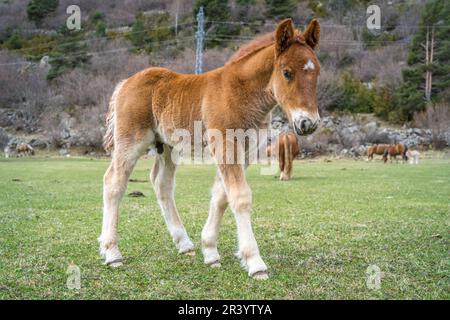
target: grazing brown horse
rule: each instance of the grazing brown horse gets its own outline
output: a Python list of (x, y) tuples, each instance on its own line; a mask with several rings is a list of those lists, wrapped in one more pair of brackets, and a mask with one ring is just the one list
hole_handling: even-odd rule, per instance
[(406, 153), (407, 153), (408, 149), (404, 144), (392, 144), (384, 151), (383, 155), (383, 159), (384, 163), (386, 163), (388, 159), (388, 154), (391, 162), (391, 164), (393, 159), (394, 159), (398, 162), (397, 156), (401, 154), (403, 162), (407, 162), (408, 161), (408, 157)]
[[(316, 128), (320, 119), (317, 106), (316, 87), (320, 66), (314, 49), (319, 44), (320, 26), (314, 19), (303, 32), (296, 30), (291, 19), (286, 19), (278, 25), (275, 32), (252, 41), (239, 50), (225, 66), (199, 75), (179, 74), (165, 68), (148, 68), (119, 83), (116, 87), (112, 96), (107, 117), (107, 130), (104, 140), (104, 148), (111, 152), (112, 161), (104, 176), (103, 199), (103, 222), (100, 243), (100, 252), (109, 266), (120, 266), (123, 259), (118, 247), (117, 233), (119, 205), (131, 173), (139, 156), (150, 146), (156, 147), (158, 151), (150, 177), (167, 226), (179, 253), (193, 254), (195, 248), (180, 219), (174, 200), (174, 179), (176, 164), (171, 155), (177, 142), (173, 137), (173, 133), (181, 128), (193, 134), (195, 121), (201, 121), (205, 129), (213, 129), (224, 135), (227, 129), (256, 129), (265, 125), (268, 114), (278, 104), (282, 106), (297, 134), (304, 135), (312, 133)], [(218, 231), (223, 214), (228, 205), (234, 214), (237, 226), (239, 248), (237, 255), (250, 276), (259, 279), (268, 278), (266, 265), (260, 255), (251, 224), (252, 193), (245, 177), (246, 164), (221, 161), (224, 153), (209, 147), (219, 167), (213, 187), (208, 218), (202, 232), (202, 249), (205, 263), (214, 267), (220, 266), (220, 258), (217, 248)], [(245, 150), (245, 145), (238, 141), (224, 139), (223, 147), (227, 150)], [(211, 144), (211, 136), (206, 139)]]
[(380, 155), (384, 155), (385, 150), (389, 148), (389, 144), (375, 144), (369, 147), (367, 152), (368, 154), (368, 160), (372, 160), (374, 154)]
[(280, 171), (280, 180), (288, 181), (292, 176), (293, 165), (293, 161), (298, 155), (300, 151), (296, 134), (292, 132), (285, 133), (281, 133), (277, 138), (277, 142), (267, 147), (267, 154), (269, 157), (275, 152), (272, 152), (274, 148), (278, 147), (278, 159)]
[(29, 144), (25, 143), (21, 143), (16, 146), (16, 152), (18, 157), (21, 156), (30, 156), (35, 154), (35, 152), (34, 150)]

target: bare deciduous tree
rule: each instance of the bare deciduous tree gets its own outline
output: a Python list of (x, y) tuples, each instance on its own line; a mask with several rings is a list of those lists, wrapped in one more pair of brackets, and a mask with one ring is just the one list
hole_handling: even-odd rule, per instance
[(439, 103), (434, 105), (430, 105), (426, 110), (415, 115), (414, 120), (415, 124), (420, 128), (429, 129), (431, 130), (433, 142), (433, 146), (437, 149), (443, 148), (450, 144), (450, 105), (446, 103)]

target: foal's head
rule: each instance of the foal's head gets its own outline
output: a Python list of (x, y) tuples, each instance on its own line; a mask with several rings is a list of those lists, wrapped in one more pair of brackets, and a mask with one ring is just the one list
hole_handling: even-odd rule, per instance
[(319, 43), (320, 31), (320, 27), (317, 20), (312, 20), (309, 25), (303, 33), (295, 29), (291, 19), (286, 19), (279, 24), (275, 33), (275, 61), (274, 72), (271, 79), (271, 88), (278, 103), (284, 110), (298, 135), (306, 135), (314, 132), (320, 121), (317, 102), (316, 91), (317, 79), (320, 72), (320, 64), (314, 50)]

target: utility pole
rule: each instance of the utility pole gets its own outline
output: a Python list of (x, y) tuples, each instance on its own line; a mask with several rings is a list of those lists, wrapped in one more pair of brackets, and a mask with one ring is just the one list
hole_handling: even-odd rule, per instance
[(201, 6), (197, 15), (197, 23), (198, 21), (197, 32), (195, 33), (196, 43), (196, 57), (195, 74), (199, 74), (202, 73), (203, 65), (203, 53), (204, 33), (205, 35), (204, 28), (204, 13), (203, 6)]
[(175, 11), (176, 9), (175, 18), (175, 35), (177, 38), (178, 34), (178, 23), (179, 7), (179, 0), (176, 1), (176, 6)]

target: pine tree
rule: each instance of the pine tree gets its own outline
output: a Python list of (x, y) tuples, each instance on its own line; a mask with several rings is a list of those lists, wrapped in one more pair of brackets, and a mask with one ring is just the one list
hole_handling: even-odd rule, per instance
[(133, 23), (129, 37), (130, 40), (133, 45), (140, 48), (144, 47), (146, 38), (144, 19), (143, 13), (139, 13), (136, 18), (135, 22)]
[(45, 18), (45, 16), (54, 11), (55, 11), (58, 6), (58, 0), (32, 0), (28, 3), (27, 8), (27, 15), (29, 19), (29, 20), (33, 21), (38, 24)]
[(296, 6), (296, 2), (293, 0), (266, 0), (266, 4), (268, 12), (268, 16), (275, 19), (281, 19), (289, 17), (291, 17), (294, 13)]
[(88, 62), (89, 58), (87, 54), (87, 46), (85, 41), (81, 32), (71, 32), (64, 27), (59, 28), (60, 37), (64, 40), (54, 48), (54, 50), (49, 54), (51, 67), (47, 75), (47, 80), (53, 80), (67, 71), (84, 65)]
[(22, 48), (22, 44), (19, 36), (16, 30), (11, 35), (5, 42), (5, 47), (11, 50), (16, 50)]
[[(450, 26), (448, 25), (450, 20), (450, 1), (443, 1), (435, 0), (426, 4), (425, 8), (420, 21), (417, 32), (413, 38), (410, 49), (408, 59), (408, 69), (403, 70), (403, 78), (404, 82), (396, 92), (396, 117), (399, 122), (412, 120), (413, 116), (415, 112), (424, 110), (426, 106), (427, 102), (435, 102), (450, 98), (450, 41)], [(426, 77), (431, 75), (431, 89), (426, 90)], [(433, 50), (433, 62), (430, 64), (431, 44), (432, 39), (434, 43)], [(427, 61), (427, 47), (428, 49), (428, 64)]]

